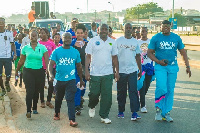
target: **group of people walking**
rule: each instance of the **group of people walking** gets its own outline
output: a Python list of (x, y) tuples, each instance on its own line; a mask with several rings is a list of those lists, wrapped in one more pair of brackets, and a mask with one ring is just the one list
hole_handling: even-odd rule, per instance
[[(100, 102), (100, 107), (99, 114), (101, 118), (100, 122), (110, 124), (109, 114), (112, 103), (112, 92), (113, 78), (117, 83), (118, 118), (125, 118), (125, 107), (127, 94), (130, 100), (130, 109), (132, 113), (130, 119), (134, 121), (142, 118), (137, 112), (140, 110), (143, 114), (147, 112), (147, 107), (145, 103), (145, 97), (153, 77), (155, 75), (156, 79), (155, 102), (156, 113), (155, 120), (165, 120), (169, 122), (173, 121), (169, 113), (172, 109), (175, 84), (178, 70), (177, 57), (177, 49), (179, 50), (185, 62), (186, 68), (186, 72), (191, 76), (190, 68), (187, 56), (181, 38), (170, 31), (171, 22), (164, 20), (161, 25), (161, 32), (155, 35), (151, 40), (147, 38), (148, 31), (147, 27), (140, 27), (141, 38), (134, 39), (133, 28), (130, 23), (126, 23), (124, 27), (124, 35), (115, 40), (108, 36), (112, 31), (107, 24), (102, 24), (99, 29), (99, 36), (93, 28), (91, 33), (92, 38), (88, 38), (88, 31), (83, 24), (79, 24), (77, 18), (73, 18), (71, 24), (71, 29), (61, 34), (55, 32), (50, 34), (48, 30), (40, 27), (39, 31), (32, 29), (29, 33), (29, 42), (25, 46), (21, 47), (21, 53), (16, 70), (15, 75), (19, 77), (19, 72), (23, 65), (23, 78), (26, 90), (26, 100), (27, 112), (26, 117), (31, 119), (31, 114), (38, 114), (37, 105), (39, 97), (41, 101), (41, 107), (45, 108), (44, 94), (45, 78), (45, 74), (47, 75), (49, 84), (46, 105), (53, 109), (54, 107), (51, 101), (53, 92), (56, 94), (55, 100), (55, 109), (54, 120), (60, 120), (60, 110), (63, 98), (65, 97), (68, 107), (68, 114), (70, 126), (74, 127), (78, 125), (75, 119), (75, 115), (80, 115), (83, 107), (84, 95), (87, 81), (89, 81), (89, 94), (88, 92), (89, 101), (88, 105), (89, 109), (89, 115), (91, 118), (95, 116), (95, 107)], [(6, 83), (7, 85), (11, 74), (11, 69), (4, 64), (6, 61), (10, 63), (10, 56), (3, 57), (0, 52), (0, 61), (1, 73), (3, 64), (6, 69)], [(12, 49), (7, 49), (0, 43), (10, 54), (12, 50), (16, 56), (16, 48), (13, 42), (13, 36), (10, 35), (6, 43), (11, 43)], [(5, 19), (0, 18), (0, 32), (4, 32)], [(1, 74), (0, 87), (4, 90), (2, 78)], [(22, 42), (19, 33), (18, 35), (19, 43)], [(142, 82), (142, 86), (138, 87), (138, 81)]]

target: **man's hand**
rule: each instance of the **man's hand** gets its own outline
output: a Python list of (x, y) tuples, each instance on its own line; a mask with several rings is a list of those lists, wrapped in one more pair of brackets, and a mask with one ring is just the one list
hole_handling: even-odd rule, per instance
[(119, 81), (120, 75), (119, 77), (119, 73), (115, 73), (114, 77), (115, 75), (115, 80), (116, 82)]
[(142, 76), (142, 72), (139, 72), (138, 75), (138, 79), (139, 81)]
[(159, 62), (156, 62), (162, 66), (166, 66), (169, 65), (164, 62), (165, 59), (161, 60), (157, 61)]
[(186, 73), (189, 74), (189, 79), (191, 76), (191, 71), (189, 67), (187, 68), (186, 69)]
[(54, 76), (50, 76), (49, 79), (50, 77), (49, 81), (52, 82), (54, 81)]
[(85, 87), (85, 82), (82, 80), (80, 80), (80, 88), (83, 87)]
[(88, 81), (90, 81), (90, 73), (87, 71), (85, 71), (85, 79)]
[(17, 58), (17, 56), (15, 54), (13, 57), (13, 60), (16, 60)]
[(19, 76), (18, 73), (18, 71), (15, 71), (15, 77), (18, 76)]
[(45, 71), (45, 74), (49, 74), (49, 72), (47, 68)]

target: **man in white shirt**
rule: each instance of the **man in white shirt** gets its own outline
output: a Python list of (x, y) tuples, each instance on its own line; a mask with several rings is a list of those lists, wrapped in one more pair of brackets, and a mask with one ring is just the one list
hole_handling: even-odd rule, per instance
[(13, 42), (14, 40), (13, 35), (12, 33), (5, 30), (5, 20), (4, 18), (0, 18), (0, 86), (2, 89), (2, 93), (3, 91), (2, 95), (6, 94), (5, 93), (5, 89), (3, 83), (2, 75), (3, 65), (5, 69), (6, 78), (5, 85), (8, 93), (10, 91), (10, 87), (9, 83), (11, 75), (12, 65), (11, 51), (15, 52), (14, 53), (14, 59), (16, 59), (16, 51), (15, 44)]
[[(137, 88), (137, 79), (141, 77), (141, 62), (140, 53), (141, 51), (139, 47), (138, 42), (135, 38), (132, 37), (132, 25), (128, 22), (125, 26), (125, 35), (121, 37), (116, 40), (116, 44), (118, 49), (119, 69), (119, 73), (120, 77), (119, 81), (117, 83), (117, 90), (118, 110), (118, 118), (124, 118), (125, 105), (126, 101), (127, 94), (127, 90), (128, 88), (130, 102), (130, 106), (132, 114), (131, 120), (136, 120), (141, 118), (137, 113), (139, 110), (140, 105), (139, 104), (139, 100)], [(138, 69), (139, 67), (139, 72), (137, 75)]]
[(96, 32), (97, 27), (95, 22), (94, 21), (91, 25), (91, 29), (88, 34), (88, 36), (90, 39), (96, 36), (98, 36), (97, 30)]
[[(112, 104), (112, 93), (113, 73), (113, 66), (115, 69), (115, 78), (117, 82), (119, 80), (118, 65), (118, 59), (117, 57), (118, 51), (114, 40), (108, 37), (108, 26), (105, 24), (103, 24), (100, 29), (100, 36), (97, 36), (91, 39), (88, 44), (86, 48), (86, 52), (87, 56), (86, 55), (85, 70), (85, 76), (86, 80), (90, 81), (90, 83), (89, 87), (90, 91), (88, 95), (89, 97), (89, 102), (88, 107), (90, 108), (89, 111), (89, 115), (90, 117), (94, 117), (95, 113), (95, 106), (98, 104), (99, 100), (99, 96), (101, 95), (99, 116), (100, 114), (101, 118), (101, 122), (107, 124), (111, 123), (111, 121), (108, 117), (109, 112)], [(90, 65), (90, 73), (88, 69)]]
[(23, 34), (24, 32), (25, 36), (22, 40), (21, 49), (26, 45), (30, 43), (29, 34), (29, 29), (24, 29)]

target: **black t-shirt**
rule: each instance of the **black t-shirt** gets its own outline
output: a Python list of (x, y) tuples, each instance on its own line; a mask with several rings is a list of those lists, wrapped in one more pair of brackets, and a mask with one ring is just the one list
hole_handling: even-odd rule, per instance
[(80, 54), (81, 60), (82, 67), (83, 66), (85, 66), (85, 51), (87, 44), (87, 42), (85, 42), (85, 44), (82, 48), (80, 47), (74, 46), (74, 48), (78, 50)]

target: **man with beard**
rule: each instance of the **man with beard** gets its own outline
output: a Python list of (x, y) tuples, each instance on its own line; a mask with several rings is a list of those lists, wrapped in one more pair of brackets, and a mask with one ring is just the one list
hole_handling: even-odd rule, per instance
[[(111, 123), (111, 121), (108, 117), (109, 113), (112, 103), (112, 93), (113, 73), (113, 68), (112, 64), (114, 65), (115, 71), (115, 78), (117, 82), (119, 79), (119, 72), (118, 59), (117, 55), (118, 53), (116, 45), (114, 40), (109, 37), (108, 36), (108, 25), (104, 24), (103, 23), (100, 29), (100, 36), (97, 36), (91, 39), (88, 44), (86, 48), (86, 52), (85, 73), (85, 77), (87, 81), (90, 81), (89, 87), (90, 91), (88, 95), (89, 97), (89, 102), (88, 107), (90, 108), (89, 111), (89, 116), (94, 118), (95, 114), (95, 106), (98, 104), (99, 100), (99, 96), (101, 95), (99, 116), (100, 114), (101, 118), (101, 122), (107, 124)], [(88, 69), (90, 65), (90, 73)]]
[(151, 60), (155, 61), (155, 72), (156, 80), (155, 101), (155, 105), (156, 111), (155, 120), (159, 121), (163, 119), (169, 122), (173, 122), (173, 120), (170, 115), (170, 111), (172, 110), (173, 105), (173, 101), (175, 84), (177, 77), (177, 73), (179, 69), (177, 62), (177, 48), (182, 56), (185, 62), (186, 68), (186, 72), (191, 78), (191, 72), (188, 59), (187, 54), (184, 48), (184, 44), (182, 42), (181, 38), (177, 34), (170, 32), (171, 27), (171, 23), (167, 20), (164, 20), (161, 25), (161, 32), (153, 36), (148, 47), (148, 51), (147, 52), (148, 56)]
[(72, 40), (72, 36), (71, 33), (67, 32), (68, 33), (63, 33), (62, 37), (63, 41), (63, 45), (62, 46), (55, 49), (50, 58), (49, 68), (50, 76), (51, 81), (54, 81), (53, 66), (56, 65), (56, 74), (55, 79), (57, 80), (56, 87), (55, 85), (57, 92), (56, 90), (55, 109), (54, 120), (60, 120), (60, 110), (64, 94), (66, 99), (68, 107), (68, 114), (70, 122), (70, 126), (74, 127), (78, 125), (78, 124), (75, 120), (75, 102), (74, 100), (76, 91), (77, 91), (76, 85), (75, 68), (77, 68), (77, 71), (80, 78), (80, 86), (85, 86), (85, 83), (83, 82), (82, 73), (82, 68), (80, 54), (77, 50), (70, 46)]

